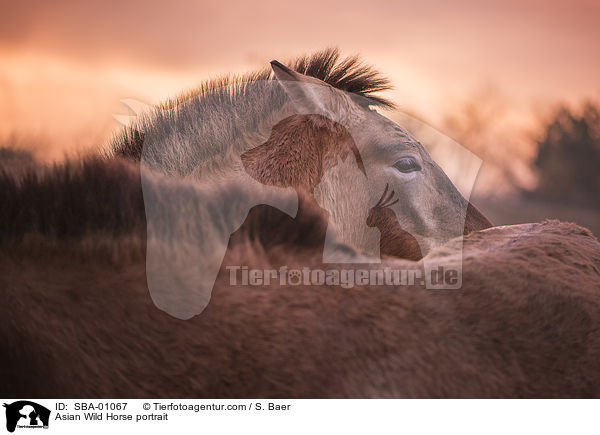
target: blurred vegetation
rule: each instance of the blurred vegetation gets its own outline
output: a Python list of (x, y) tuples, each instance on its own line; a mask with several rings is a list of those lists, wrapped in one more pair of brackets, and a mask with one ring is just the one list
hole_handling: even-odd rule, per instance
[(33, 162), (34, 159), (33, 155), (30, 151), (23, 149), (18, 149), (7, 147), (0, 146), (0, 160), (5, 161), (11, 160), (15, 160), (29, 162)]
[(117, 235), (129, 235), (135, 232), (145, 231), (145, 215), (139, 169), (121, 159), (108, 160), (94, 155), (83, 158), (52, 165), (30, 165), (15, 171), (0, 164), (0, 243), (9, 240), (19, 240), (27, 234), (32, 233), (55, 236), (60, 238), (77, 237), (88, 233), (99, 232)]
[(533, 192), (541, 197), (568, 202), (579, 202), (600, 207), (600, 108), (591, 102), (583, 103), (581, 110), (573, 110), (564, 105), (559, 107), (545, 126), (542, 133), (537, 141), (538, 153), (533, 163), (538, 172), (538, 185)]
[(486, 85), (461, 99), (449, 102), (445, 118), (442, 123), (442, 129), (457, 142), (477, 155), (483, 162), (477, 181), (476, 189), (487, 195), (500, 195), (514, 192), (523, 188), (532, 188), (535, 184), (535, 176), (531, 168), (531, 162), (535, 156), (535, 150), (526, 128), (519, 124), (522, 120), (511, 118), (510, 102), (501, 90), (492, 85)]
[(34, 155), (30, 150), (23, 148), (15, 148), (11, 146), (6, 146), (0, 142), (0, 171), (16, 174), (27, 168), (33, 167), (36, 163), (36, 159)]
[(36, 147), (39, 141), (29, 138), (25, 138), (21, 135), (12, 134), (7, 136), (0, 138), (0, 170), (11, 172), (17, 172), (25, 168), (31, 167), (37, 163), (36, 151), (37, 151)]

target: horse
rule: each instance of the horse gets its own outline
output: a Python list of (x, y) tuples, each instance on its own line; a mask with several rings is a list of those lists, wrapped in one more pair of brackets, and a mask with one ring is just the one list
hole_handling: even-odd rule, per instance
[[(229, 398), (490, 397), (600, 397), (600, 373), (595, 369), (600, 351), (600, 244), (589, 231), (575, 225), (553, 221), (495, 228), (462, 197), (416, 140), (371, 107), (390, 104), (369, 92), (387, 85), (375, 72), (351, 59), (339, 61), (336, 51), (329, 51), (265, 72), (213, 82), (181, 97), (186, 103), (168, 101), (121, 134), (108, 158), (94, 157), (46, 169), (25, 170), (19, 175), (0, 171), (0, 199), (7, 211), (1, 213), (0, 290), (1, 340), (3, 349), (0, 393), (7, 397), (136, 398), (159, 397)], [(274, 281), (256, 280), (255, 272), (281, 268), (378, 276), (385, 268), (422, 274), (426, 258), (443, 267), (463, 264), (461, 289), (429, 290), (423, 282), (385, 284), (356, 278), (352, 286)], [(211, 234), (212, 257), (201, 260), (219, 263), (208, 303), (198, 313), (197, 296), (178, 293), (152, 294), (152, 280), (164, 274), (163, 284), (189, 289), (189, 282), (198, 278), (198, 244)], [(348, 262), (324, 263), (324, 248), (329, 246)], [(232, 273), (248, 268), (248, 282), (232, 282)], [(147, 262), (151, 248), (165, 264)], [(234, 113), (240, 124), (232, 124), (222, 113)], [(151, 217), (161, 207), (169, 212)]]
[[(411, 259), (420, 259), (432, 249), (455, 237), (492, 226), (490, 222), (461, 194), (420, 143), (405, 130), (373, 108), (393, 107), (391, 103), (372, 94), (389, 86), (387, 80), (355, 58), (340, 60), (337, 50), (327, 51), (295, 61), (292, 69), (276, 61), (271, 62), (272, 74), (263, 72), (205, 84), (195, 93), (187, 93), (141, 115), (113, 144), (114, 153), (135, 156), (151, 174), (142, 177), (146, 215), (148, 219), (148, 281), (154, 301), (161, 309), (181, 318), (189, 318), (201, 312), (207, 305), (231, 235), (244, 222), (250, 209), (259, 204), (271, 205), (301, 220), (306, 200), (314, 202), (329, 216), (324, 236), (323, 258), (326, 263), (356, 262), (357, 258), (340, 252), (340, 245), (349, 246), (361, 256), (361, 262), (379, 262), (381, 236), (405, 247), (394, 250), (396, 254), (409, 250)], [(218, 186), (234, 181), (246, 186), (235, 198), (210, 203), (210, 211), (200, 204), (193, 205), (185, 192), (180, 200), (174, 190), (163, 196), (157, 192), (156, 175), (190, 179), (201, 185)], [(376, 230), (366, 224), (370, 209), (385, 185), (392, 186), (401, 200), (393, 209), (398, 225)], [(201, 222), (190, 236), (189, 221)]]

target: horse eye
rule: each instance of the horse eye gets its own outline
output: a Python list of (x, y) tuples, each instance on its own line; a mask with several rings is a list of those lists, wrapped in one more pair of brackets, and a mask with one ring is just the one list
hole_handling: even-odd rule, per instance
[(393, 166), (395, 168), (399, 171), (404, 173), (408, 173), (422, 170), (421, 167), (413, 158), (406, 157), (408, 158), (403, 158), (396, 162)]

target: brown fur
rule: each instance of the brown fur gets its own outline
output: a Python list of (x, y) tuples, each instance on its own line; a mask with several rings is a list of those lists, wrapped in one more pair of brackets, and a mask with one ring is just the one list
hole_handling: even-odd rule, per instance
[[(413, 235), (403, 229), (398, 222), (398, 219), (394, 211), (389, 208), (383, 207), (374, 207), (370, 212), (367, 221), (367, 225), (378, 228), (381, 234), (380, 243), (380, 251), (381, 255), (407, 259), (416, 261), (421, 259), (423, 255), (417, 240)], [(469, 202), (467, 210), (464, 231), (465, 236), (472, 232), (482, 230), (493, 226), (489, 220), (474, 206)]]
[[(215, 285), (211, 302), (202, 314), (186, 322), (172, 318), (154, 307), (146, 287), (143, 231), (126, 237), (105, 232), (116, 222), (136, 222), (120, 218), (104, 224), (94, 218), (86, 233), (71, 232), (75, 237), (41, 231), (48, 226), (33, 226), (24, 238), (5, 238), (0, 256), (0, 339), (3, 352), (0, 374), (0, 395), (7, 397), (600, 397), (600, 373), (596, 368), (600, 350), (600, 243), (586, 230), (571, 224), (552, 222), (490, 229), (465, 236), (463, 287), (457, 291), (429, 291), (417, 286), (370, 287), (230, 286), (228, 272), (223, 269)], [(295, 221), (271, 207), (255, 208), (242, 228), (232, 236), (224, 264), (265, 268), (282, 264), (321, 267), (322, 235), (328, 220), (309, 198), (300, 201), (306, 208)], [(57, 183), (56, 194), (77, 190), (87, 173), (83, 168), (70, 172), (71, 182)], [(125, 183), (136, 170), (113, 162), (106, 167), (108, 173)], [(45, 180), (28, 184), (29, 195), (49, 189), (50, 180), (62, 180), (58, 167)], [(379, 267), (418, 268), (420, 263), (388, 259)], [(109, 195), (140, 195), (129, 189), (107, 189), (105, 201), (117, 201)], [(66, 195), (60, 197), (66, 207), (87, 207)], [(48, 209), (47, 224), (54, 222), (63, 211)], [(82, 226), (88, 214), (70, 213), (84, 220), (70, 221)], [(127, 217), (129, 208), (112, 212)], [(38, 204), (28, 203), (35, 218)]]
[[(351, 136), (345, 127), (320, 115), (293, 115), (281, 121), (273, 127), (271, 135), (265, 143), (243, 154), (242, 159), (246, 172), (261, 183), (281, 187), (293, 187), (299, 192), (312, 192), (321, 181), (323, 174), (337, 164), (339, 157), (343, 162), (352, 151), (359, 168), (366, 175), (361, 156)], [(401, 228), (393, 211), (389, 208), (377, 206), (372, 209), (366, 224), (378, 228), (381, 234), (380, 251), (382, 255), (390, 256), (412, 260), (420, 260), (423, 256), (417, 240), (408, 232)], [(469, 202), (466, 218), (464, 234), (491, 227), (493, 225)], [(301, 195), (299, 217), (307, 207), (304, 201), (310, 201), (317, 207), (311, 195)], [(324, 239), (326, 227), (321, 232)], [(323, 216), (328, 212), (321, 209)]]
[[(179, 321), (155, 309), (146, 290), (143, 258), (115, 264), (108, 257), (81, 247), (80, 242), (56, 242), (57, 250), (45, 249), (36, 254), (20, 245), (3, 251), (0, 258), (1, 336), (3, 350), (0, 395), (10, 397), (600, 397), (600, 373), (596, 367), (600, 352), (600, 245), (588, 231), (569, 223), (550, 222), (497, 228), (468, 235), (465, 242), (463, 289), (456, 291), (428, 291), (419, 287), (358, 287), (349, 291), (338, 287), (230, 287), (226, 270), (219, 278), (207, 311), (189, 321)], [(270, 264), (269, 258), (292, 258), (306, 265), (319, 265), (310, 248), (291, 249), (287, 244), (273, 246), (265, 257), (251, 240), (230, 249), (224, 264), (247, 264), (251, 266)], [(413, 262), (393, 264), (414, 267)]]
[(366, 176), (361, 157), (351, 136), (345, 127), (320, 115), (295, 115), (284, 119), (274, 126), (270, 137), (265, 143), (242, 154), (242, 161), (248, 174), (261, 183), (281, 187), (290, 187), (311, 192), (320, 183), (324, 173), (336, 165), (339, 157), (344, 161), (351, 152), (357, 160), (357, 164)]
[(467, 208), (465, 221), (464, 234), (468, 234), (474, 231), (492, 227), (494, 225), (469, 201)]
[[(431, 292), (420, 286), (358, 286), (350, 290), (337, 286), (231, 286), (226, 265), (242, 265), (262, 269), (280, 266), (325, 268), (321, 261), (328, 216), (315, 202), (311, 192), (326, 170), (355, 149), (344, 129), (321, 117), (290, 117), (278, 125), (266, 143), (244, 155), (243, 162), (250, 175), (264, 183), (297, 188), (300, 210), (295, 220), (270, 206), (254, 207), (242, 227), (233, 234), (207, 309), (189, 321), (177, 320), (158, 310), (151, 301), (146, 282), (143, 221), (137, 168), (117, 162), (55, 168), (41, 175), (26, 173), (20, 181), (4, 175), (0, 180), (8, 189), (4, 198), (10, 214), (1, 217), (8, 228), (2, 233), (0, 259), (0, 344), (4, 352), (0, 367), (0, 395), (7, 397), (483, 397), (600, 397), (600, 244), (588, 231), (572, 224), (549, 222), (477, 231), (490, 223), (472, 206), (465, 226), (462, 289)], [(406, 238), (383, 206), (368, 219), (382, 232), (384, 254), (417, 258), (407, 252)], [(421, 269), (422, 263), (385, 257), (382, 265), (354, 265), (361, 269), (384, 268)]]
[[(247, 231), (246, 226), (255, 229), (261, 228), (261, 239), (263, 246), (268, 245), (265, 238), (282, 235), (294, 245), (308, 242), (318, 249), (323, 249), (327, 227), (327, 211), (319, 206), (312, 195), (314, 188), (320, 183), (324, 173), (338, 163), (338, 158), (344, 161), (352, 152), (363, 173), (365, 172), (361, 157), (351, 136), (343, 126), (320, 115), (295, 115), (284, 119), (274, 126), (270, 137), (265, 143), (243, 154), (241, 158), (247, 173), (263, 184), (281, 187), (293, 187), (299, 195), (297, 218), (291, 219), (286, 215), (268, 207), (255, 207), (248, 216), (254, 222), (262, 220), (262, 224), (244, 225), (242, 232)], [(276, 223), (264, 221), (275, 217)], [(269, 217), (258, 217), (264, 214)]]

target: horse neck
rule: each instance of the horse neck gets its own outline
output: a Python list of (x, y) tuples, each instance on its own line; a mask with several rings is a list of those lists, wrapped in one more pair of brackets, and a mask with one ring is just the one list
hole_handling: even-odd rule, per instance
[(195, 177), (199, 177), (209, 172), (231, 169), (228, 164), (231, 158), (236, 159), (242, 153), (264, 142), (269, 135), (273, 125), (293, 113), (293, 109), (287, 97), (276, 81), (257, 81), (255, 82), (233, 84), (223, 88), (209, 90), (200, 95), (191, 98), (174, 107), (157, 111), (152, 117), (141, 126), (145, 133), (145, 144), (144, 161), (151, 167), (179, 176), (187, 176), (195, 172)]

